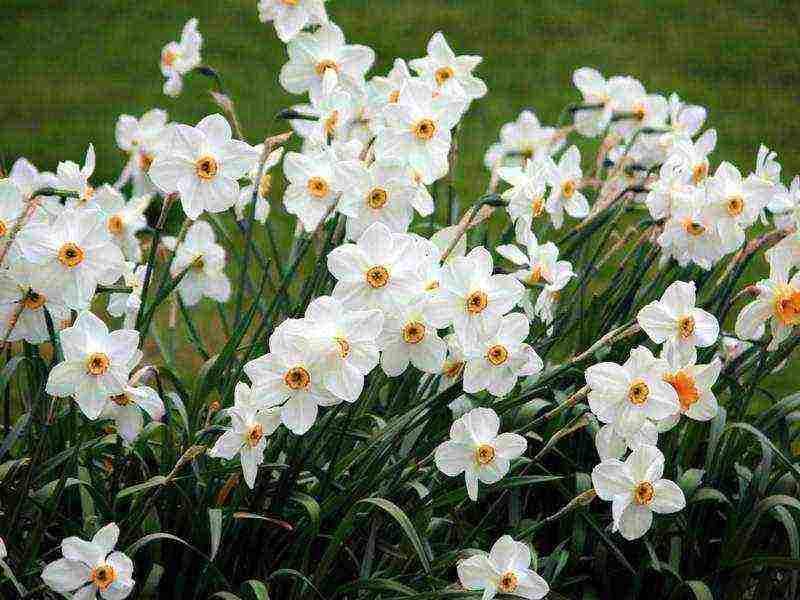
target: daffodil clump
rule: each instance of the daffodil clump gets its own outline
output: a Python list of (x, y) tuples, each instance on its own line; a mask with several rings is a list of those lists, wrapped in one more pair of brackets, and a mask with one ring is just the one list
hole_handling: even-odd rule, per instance
[[(0, 596), (119, 600), (130, 597), (388, 599), (490, 598), (794, 598), (798, 595), (800, 474), (793, 451), (800, 398), (774, 396), (774, 373), (794, 384), (791, 356), (800, 341), (800, 176), (785, 187), (775, 153), (761, 146), (752, 173), (713, 157), (718, 133), (705, 127), (706, 109), (646, 89), (634, 78), (578, 68), (572, 77), (577, 91), (555, 126), (545, 126), (531, 109), (504, 126), (485, 154), (486, 195), (476, 199), (460, 197), (458, 163), (458, 139), (473, 135), (463, 119), (489, 90), (476, 73), (482, 57), (455, 53), (442, 32), (433, 34), (422, 58), (395, 61), (386, 76), (371, 74), (376, 52), (348, 40), (321, 0), (260, 0), (257, 13), (286, 46), (287, 60), (275, 81), (301, 101), (245, 132), (219, 74), (203, 62), (203, 38), (195, 18), (160, 53), (165, 95), (178, 97), (186, 77), (209, 76), (218, 109), (195, 124), (172, 123), (163, 109), (119, 117), (114, 134), (128, 160), (116, 182), (94, 182), (95, 152), (90, 143), (82, 165), (65, 160), (50, 174), (19, 157), (0, 183), (0, 323), (5, 363), (0, 378), (4, 401), (0, 467)], [(277, 231), (275, 215), (288, 214), (291, 229)], [(766, 273), (754, 280), (749, 265)]]

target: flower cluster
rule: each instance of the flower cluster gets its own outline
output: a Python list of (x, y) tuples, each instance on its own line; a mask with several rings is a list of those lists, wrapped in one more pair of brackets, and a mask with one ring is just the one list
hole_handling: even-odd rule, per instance
[[(709, 157), (716, 145), (716, 130), (702, 132), (707, 112), (672, 95), (649, 94), (638, 80), (623, 75), (607, 79), (594, 69), (580, 68), (572, 76), (583, 102), (567, 109), (572, 125), (544, 126), (530, 109), (505, 126), (483, 160), (490, 173), (489, 191), (456, 222), (452, 195), (440, 227), (433, 185), (452, 174), (462, 119), (489, 90), (475, 73), (482, 57), (456, 54), (440, 31), (431, 37), (424, 58), (396, 59), (386, 76), (370, 76), (376, 52), (350, 42), (327, 14), (325, 0), (260, 0), (259, 19), (272, 23), (289, 56), (277, 78), (285, 91), (304, 98), (279, 114), (293, 130), (255, 145), (246, 141), (232, 104), (214, 70), (201, 64), (202, 38), (196, 18), (160, 53), (165, 95), (177, 96), (190, 72), (218, 78), (220, 114), (207, 115), (195, 125), (172, 122), (162, 109), (118, 117), (115, 140), (128, 159), (116, 183), (94, 185), (95, 152), (90, 144), (82, 165), (65, 160), (50, 174), (20, 158), (0, 185), (0, 322), (4, 344), (23, 342), (27, 359), (43, 362), (36, 346), (51, 343), (53, 359), (40, 388), (53, 398), (72, 398), (87, 420), (113, 421), (121, 452), (134, 453), (148, 417), (156, 427), (167, 411), (159, 368), (143, 362), (143, 341), (158, 329), (154, 317), (159, 304), (172, 303), (167, 326), (173, 336), (178, 312), (206, 365), (198, 376), (190, 420), (180, 399), (171, 402), (186, 424), (191, 453), (230, 462), (230, 487), (238, 484), (240, 467), (248, 493), (262, 500), (275, 462), (291, 471), (301, 462), (281, 442), (306, 436), (316, 443), (341, 409), (354, 419), (367, 418), (365, 403), (377, 398), (376, 422), (393, 415), (395, 400), (410, 408), (400, 425), (405, 449), (420, 439), (429, 446), (432, 480), (463, 475), (470, 501), (514, 483), (500, 480), (532, 460), (524, 456), (532, 438), (548, 452), (561, 437), (588, 427), (600, 458), (590, 474), (595, 496), (611, 503), (611, 527), (629, 541), (646, 535), (656, 514), (676, 513), (687, 505), (683, 490), (663, 474), (680, 474), (658, 447), (659, 435), (679, 426), (682, 418), (708, 422), (720, 412), (716, 394), (723, 367), (742, 359), (746, 345), (772, 330), (761, 356), (780, 348), (800, 323), (800, 210), (800, 177), (784, 188), (775, 153), (760, 147), (754, 172), (746, 174), (725, 160), (712, 170)], [(100, 529), (89, 542), (70, 536), (62, 542), (62, 557), (46, 566), (41, 577), (50, 589), (79, 598), (125, 599), (133, 590), (133, 562), (114, 548), (120, 531), (114, 523)], [(644, 231), (631, 250), (643, 255), (625, 293), (603, 308), (606, 325), (616, 327), (629, 308), (628, 322), (566, 361), (551, 351), (559, 336), (579, 345), (595, 326), (584, 303), (592, 275), (631, 240), (620, 235), (608, 255), (600, 257), (612, 235), (582, 247), (596, 226), (612, 226), (625, 210), (644, 212)], [(458, 562), (460, 584), (490, 599), (500, 592), (538, 600), (549, 593), (548, 583), (533, 570), (529, 545), (504, 534), (491, 549)], [(756, 297), (735, 318), (735, 338), (719, 331), (738, 296), (728, 298), (748, 255), (770, 242), (769, 277), (743, 291)], [(519, 424), (511, 409), (547, 406), (536, 394), (552, 396), (559, 403), (533, 425), (588, 399), (574, 420), (546, 442)], [(189, 315), (205, 301), (223, 304), (235, 297), (235, 318), (218, 308), (228, 343), (207, 353)], [(275, 208), (296, 218), (295, 236), (285, 261), (269, 228)], [(589, 169), (570, 135), (603, 138), (597, 158)], [(317, 262), (295, 296), (288, 292), (309, 246), (318, 248)], [(501, 235), (478, 239), (475, 230), (500, 206), (505, 222)], [(709, 278), (691, 281), (700, 269), (716, 274), (723, 298), (700, 299)], [(617, 341), (642, 333), (640, 344), (586, 367)], [(577, 372), (587, 385), (561, 399), (560, 376)], [(426, 426), (440, 418), (443, 409), (450, 439), (425, 439)], [(250, 281), (253, 255), (272, 289), (261, 294)], [(757, 223), (771, 224), (775, 229), (746, 246), (747, 231)], [(253, 238), (259, 224), (272, 246), (271, 264)], [(652, 264), (670, 275), (646, 287), (642, 280)], [(168, 339), (155, 343), (171, 370), (176, 362)], [(242, 253), (230, 240), (230, 223), (246, 236)], [(231, 254), (237, 259), (238, 288), (224, 271)], [(183, 220), (175, 235), (163, 235), (170, 215)], [(116, 330), (101, 320), (103, 295)], [(340, 450), (336, 449), (322, 493), (327, 489)], [(161, 207), (156, 220), (145, 217), (149, 207)], [(248, 295), (253, 305), (245, 317), (241, 306)], [(217, 496), (222, 507), (231, 488)], [(302, 143), (284, 148), (293, 135)], [(725, 361), (713, 355), (721, 344)]]

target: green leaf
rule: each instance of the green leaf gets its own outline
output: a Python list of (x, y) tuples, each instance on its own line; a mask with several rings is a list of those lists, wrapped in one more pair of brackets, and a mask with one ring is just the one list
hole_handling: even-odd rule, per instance
[(222, 531), (222, 509), (209, 509), (208, 512), (210, 532), (210, 551), (209, 558), (213, 561), (219, 549)]
[(267, 586), (263, 582), (256, 580), (252, 579), (245, 582), (242, 586), (242, 588), (249, 587), (250, 590), (256, 598), (258, 600), (269, 600), (269, 595)]
[(339, 587), (336, 591), (336, 596), (350, 592), (360, 590), (367, 590), (377, 592), (393, 592), (401, 594), (403, 596), (413, 596), (417, 594), (417, 591), (394, 580), (379, 578), (363, 579), (354, 581)]
[(706, 502), (717, 502), (726, 504), (730, 506), (731, 503), (727, 496), (718, 490), (713, 488), (700, 488), (692, 495), (688, 503), (691, 504), (696, 504)]
[(310, 519), (313, 529), (313, 534), (311, 535), (311, 539), (315, 538), (320, 527), (321, 517), (320, 515), (321, 511), (319, 503), (311, 496), (302, 492), (296, 491), (290, 495), (290, 500), (299, 504), (306, 510)]
[(280, 569), (272, 573), (268, 578), (269, 581), (277, 577), (288, 577), (300, 580), (311, 587), (317, 594), (317, 595), (324, 600), (326, 599), (316, 586), (303, 574), (293, 569), (286, 568)]
[(116, 497), (115, 502), (130, 496), (135, 496), (151, 488), (164, 485), (167, 480), (167, 476), (157, 475), (145, 482), (128, 487), (119, 492)]
[(678, 598), (688, 596), (688, 592), (692, 592), (696, 600), (714, 600), (710, 590), (706, 584), (700, 581), (693, 580), (691, 581), (686, 581), (677, 586), (669, 598), (670, 600), (674, 600)]

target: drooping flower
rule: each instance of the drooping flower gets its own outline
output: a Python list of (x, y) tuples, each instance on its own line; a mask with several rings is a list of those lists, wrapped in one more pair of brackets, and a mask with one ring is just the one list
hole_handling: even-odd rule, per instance
[(282, 67), (279, 78), (281, 86), (291, 94), (301, 94), (308, 92), (319, 94), (322, 90), (322, 83), (325, 72), (330, 69), (336, 72), (339, 84), (346, 90), (353, 93), (359, 92), (365, 85), (364, 76), (375, 61), (375, 52), (367, 46), (346, 44), (343, 32), (336, 24), (329, 22), (324, 24), (313, 33), (302, 32), (287, 44), (288, 62)]
[(549, 592), (549, 586), (543, 578), (530, 568), (532, 558), (530, 550), (524, 543), (515, 541), (508, 535), (504, 535), (495, 542), (488, 555), (477, 554), (458, 563), (457, 568), (459, 579), (463, 587), (470, 590), (483, 590), (482, 600), (491, 600), (499, 593), (512, 595), (532, 600), (542, 600)]
[(518, 304), (524, 294), (524, 287), (517, 279), (509, 275), (493, 275), (493, 260), (491, 254), (483, 246), (472, 249), (466, 256), (454, 258), (443, 266), (437, 296), (431, 300), (432, 311), (431, 316), (437, 327), (444, 327), (452, 323), (456, 332), (465, 339), (471, 339), (484, 320), (492, 320), (507, 313)]
[(225, 263), (225, 249), (217, 243), (212, 227), (204, 221), (197, 221), (188, 230), (184, 239), (175, 247), (176, 242), (175, 238), (164, 238), (164, 244), (176, 252), (170, 271), (173, 278), (183, 274), (177, 289), (184, 304), (192, 306), (198, 303), (204, 296), (219, 302), (227, 302), (231, 293), (231, 284), (224, 271)]
[(63, 301), (70, 309), (83, 310), (88, 308), (98, 284), (111, 285), (117, 281), (124, 269), (124, 258), (120, 249), (112, 240), (106, 222), (101, 212), (95, 209), (74, 210), (66, 209), (52, 225), (42, 222), (29, 223), (16, 238), (24, 258), (37, 266), (37, 275), (46, 296)]
[(652, 527), (653, 513), (666, 514), (682, 511), (686, 504), (685, 497), (680, 487), (672, 481), (663, 478), (664, 456), (655, 446), (643, 445), (632, 452), (625, 462), (614, 459), (605, 460), (593, 469), (592, 480), (595, 490), (600, 498), (613, 503), (612, 509), (614, 531), (618, 530), (626, 540), (633, 540), (641, 537)]
[(131, 115), (123, 114), (117, 119), (115, 134), (117, 146), (124, 152), (128, 154), (129, 158), (122, 175), (114, 187), (121, 188), (128, 180), (132, 180), (134, 196), (141, 196), (155, 190), (147, 174), (154, 158), (156, 149), (161, 142), (166, 131), (168, 116), (166, 111), (159, 109), (153, 109), (143, 114), (139, 119)]
[(91, 200), (95, 190), (89, 181), (95, 170), (96, 159), (94, 147), (91, 143), (87, 150), (83, 167), (72, 161), (64, 161), (58, 163), (56, 173), (58, 188), (74, 192), (78, 194), (77, 199), (70, 199), (67, 206), (71, 208), (81, 207)]
[(135, 582), (132, 578), (134, 566), (130, 558), (122, 552), (114, 551), (119, 535), (119, 529), (115, 523), (111, 523), (98, 530), (90, 542), (73, 536), (63, 540), (61, 546), (63, 557), (47, 565), (42, 572), (42, 579), (51, 590), (63, 594), (70, 593), (75, 600), (95, 600), (98, 593), (103, 600), (121, 600), (129, 596), (133, 590)]
[(546, 174), (551, 190), (544, 207), (550, 215), (554, 228), (558, 229), (562, 226), (565, 212), (571, 217), (581, 219), (587, 216), (589, 211), (588, 201), (580, 190), (582, 183), (581, 157), (578, 148), (573, 145), (566, 151), (557, 164), (550, 158), (545, 164)]
[[(283, 156), (284, 148), (279, 146), (269, 154), (264, 164), (263, 171), (256, 196), (254, 219), (263, 225), (270, 214), (270, 197), (273, 185), (271, 171), (280, 161)], [(252, 182), (242, 187), (235, 208), (237, 220), (241, 221), (246, 219), (246, 209), (252, 203), (255, 181), (258, 177), (260, 157), (253, 166), (247, 174), (247, 178)], [(254, 154), (261, 156), (263, 149), (263, 143), (254, 147)]]
[(448, 170), (448, 159), (452, 138), (451, 130), (458, 122), (466, 106), (467, 100), (465, 96), (449, 91), (435, 95), (429, 85), (422, 81), (410, 80), (405, 83), (396, 102), (388, 104), (384, 109), (383, 115), (387, 124), (378, 133), (375, 143), (376, 156), (381, 159), (392, 158), (406, 161), (419, 175), (424, 183), (429, 184), (444, 176)]
[(138, 383), (138, 377), (134, 376), (124, 387), (122, 392), (109, 397), (100, 417), (113, 419), (120, 436), (130, 444), (140, 435), (144, 425), (143, 413), (147, 413), (153, 421), (158, 421), (165, 415), (165, 408), (163, 402), (158, 393), (153, 388)]
[(465, 392), (475, 394), (485, 389), (491, 394), (498, 397), (504, 396), (511, 391), (519, 378), (536, 374), (543, 369), (543, 362), (533, 348), (524, 342), (529, 333), (530, 324), (526, 316), (520, 313), (512, 313), (501, 317), (484, 321), (479, 328), (476, 337), (468, 342), (463, 342), (467, 355), (463, 384)]
[(575, 70), (572, 79), (575, 86), (582, 94), (585, 107), (578, 107), (574, 115), (574, 121), (577, 131), (582, 135), (589, 137), (594, 137), (602, 133), (609, 124), (614, 113), (614, 104), (611, 96), (609, 83), (599, 71), (586, 67)]
[(239, 454), (245, 482), (253, 490), (259, 465), (263, 463), (267, 437), (275, 431), (280, 423), (279, 411), (273, 408), (269, 409), (260, 408), (253, 396), (250, 387), (239, 381), (234, 389), (235, 405), (226, 411), (231, 420), (231, 428), (227, 429), (217, 440), (212, 449), (208, 452), (209, 456), (230, 460)]
[(645, 332), (655, 343), (664, 344), (664, 356), (669, 362), (679, 365), (695, 362), (697, 357), (696, 347), (707, 347), (716, 343), (719, 333), (719, 324), (715, 316), (696, 306), (696, 287), (694, 282), (686, 282), (676, 281), (667, 288), (660, 300), (653, 301), (639, 311), (637, 321)]
[(448, 89), (455, 86), (471, 100), (485, 96), (488, 90), (486, 84), (480, 79), (473, 75), (473, 71), (482, 61), (482, 57), (466, 55), (456, 56), (448, 44), (442, 32), (436, 32), (427, 43), (427, 57), (411, 60), (409, 66), (432, 85), (442, 89)]
[(448, 345), (440, 338), (427, 313), (429, 309), (425, 303), (413, 303), (408, 306), (401, 306), (387, 315), (380, 339), (381, 351), (381, 366), (386, 374), (391, 377), (399, 376), (408, 368), (409, 364), (426, 373), (435, 374), (440, 373), (445, 360)]
[(335, 248), (328, 254), (327, 263), (329, 271), (338, 280), (332, 294), (349, 308), (357, 309), (378, 308), (388, 310), (407, 304), (416, 296), (423, 291), (422, 280), (417, 269), (421, 258), (414, 249), (411, 239), (408, 235), (392, 233), (386, 225), (380, 222), (370, 225), (355, 244), (348, 243)]
[(336, 73), (333, 69), (327, 69), (324, 73), (320, 92), (311, 89), (310, 96), (311, 104), (296, 105), (291, 108), (304, 118), (290, 120), (291, 124), (296, 133), (305, 140), (305, 148), (316, 147), (323, 147), (335, 139), (344, 139), (352, 128), (356, 107), (353, 96), (340, 86)]
[(163, 87), (163, 94), (173, 97), (177, 97), (181, 93), (183, 85), (183, 76), (200, 65), (201, 61), (201, 50), (203, 38), (197, 29), (198, 22), (196, 18), (192, 18), (185, 24), (178, 42), (169, 42), (162, 50), (160, 64), (162, 74), (167, 78)]
[(506, 209), (513, 220), (523, 220), (527, 222), (529, 228), (535, 219), (543, 213), (545, 208), (545, 196), (547, 181), (544, 162), (531, 159), (526, 159), (523, 167), (502, 167), (498, 169), (498, 176), (512, 186), (502, 194), (503, 199), (509, 201)]
[[(264, 407), (280, 407), (280, 421), (295, 434), (301, 435), (307, 432), (316, 420), (319, 406), (329, 406), (337, 404), (342, 401), (330, 393), (323, 385), (324, 367), (311, 350), (311, 346), (302, 336), (302, 322), (290, 319), (282, 323), (272, 334), (269, 341), (269, 353), (245, 364), (244, 371), (252, 383), (252, 396), (255, 402)], [(296, 330), (296, 335), (287, 335), (287, 330)]]
[(437, 447), (434, 458), (437, 468), (446, 475), (452, 477), (464, 473), (468, 495), (473, 501), (477, 501), (479, 481), (488, 484), (497, 483), (508, 473), (511, 461), (524, 453), (527, 447), (527, 442), (524, 437), (513, 433), (498, 434), (500, 427), (500, 419), (493, 410), (486, 408), (476, 408), (465, 414), (454, 422), (450, 430), (450, 439)]
[(791, 182), (788, 188), (779, 183), (775, 185), (774, 193), (770, 201), (767, 205), (767, 209), (774, 214), (775, 228), (787, 230), (800, 225), (800, 176), (795, 176)]
[(286, 43), (292, 41), (306, 26), (326, 24), (328, 19), (324, 4), (325, 0), (260, 0), (258, 4), (259, 20), (264, 23), (272, 21), (275, 27), (277, 35), (282, 42)]
[(646, 419), (657, 420), (666, 418), (678, 412), (680, 407), (677, 393), (673, 387), (663, 379), (669, 371), (669, 365), (665, 359), (656, 359), (647, 348), (640, 346), (631, 350), (629, 359), (622, 365), (605, 361), (588, 367), (585, 374), (590, 391), (588, 395), (589, 407), (601, 423), (613, 423), (619, 433), (630, 437), (641, 429)]
[(757, 282), (758, 298), (743, 308), (738, 315), (735, 326), (736, 336), (746, 340), (754, 340), (763, 337), (766, 322), (770, 321), (772, 339), (767, 349), (772, 352), (789, 336), (794, 327), (800, 323), (800, 271), (789, 277), (792, 266), (791, 253), (786, 251), (770, 252), (770, 277)]
[(152, 197), (148, 195), (132, 199), (128, 203), (122, 194), (110, 185), (103, 185), (96, 190), (89, 205), (100, 210), (112, 239), (116, 245), (120, 247), (126, 259), (136, 262), (141, 262), (142, 258), (141, 245), (136, 234), (147, 227), (147, 221), (144, 215)]
[(141, 305), (141, 297), (147, 268), (146, 264), (137, 266), (131, 262), (126, 262), (123, 274), (124, 286), (131, 287), (131, 291), (126, 293), (110, 293), (107, 310), (110, 315), (116, 317), (124, 317), (124, 327), (132, 330), (135, 326), (135, 321)]
[(323, 296), (317, 298), (310, 303), (296, 335), (300, 335), (308, 340), (311, 345), (311, 349), (319, 359), (322, 366), (323, 384), (335, 396), (348, 402), (355, 402), (361, 394), (365, 376), (378, 364), (379, 356), (378, 338), (382, 330), (384, 322), (383, 312), (377, 309), (367, 310), (347, 310), (341, 301), (329, 296)]
[(565, 136), (561, 136), (555, 128), (541, 125), (535, 113), (526, 109), (520, 113), (516, 120), (503, 125), (500, 130), (500, 140), (488, 149), (484, 158), (484, 165), (491, 170), (501, 166), (522, 166), (529, 160), (539, 162), (546, 157), (550, 156), (562, 148), (565, 142)]
[(195, 127), (182, 124), (172, 124), (168, 129), (168, 139), (159, 148), (149, 171), (150, 179), (166, 194), (178, 192), (184, 212), (191, 219), (196, 219), (205, 211), (216, 213), (226, 210), (237, 202), (239, 195), (238, 179), (242, 178), (255, 160), (255, 150), (244, 141), (233, 139), (230, 125), (222, 115), (215, 114), (203, 118)]
[(62, 330), (59, 334), (64, 360), (55, 366), (49, 374), (46, 390), (49, 394), (60, 397), (72, 396), (86, 416), (94, 421), (105, 407), (108, 398), (123, 393), (130, 372), (142, 357), (138, 348), (139, 334), (136, 330), (124, 329), (110, 332), (104, 322), (88, 311), (82, 313), (71, 327)]

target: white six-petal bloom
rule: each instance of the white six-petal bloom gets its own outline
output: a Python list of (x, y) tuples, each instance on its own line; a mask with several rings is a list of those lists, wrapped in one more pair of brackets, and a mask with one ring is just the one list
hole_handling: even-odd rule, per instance
[(642, 537), (652, 525), (653, 513), (666, 514), (682, 511), (686, 504), (683, 492), (678, 485), (671, 481), (663, 478), (664, 456), (655, 446), (642, 445), (631, 453), (625, 462), (614, 459), (605, 460), (593, 469), (592, 478), (594, 488), (600, 498), (612, 502), (612, 509), (614, 530), (619, 530), (624, 538), (632, 540)]
[(370, 225), (355, 244), (347, 243), (332, 250), (327, 257), (328, 270), (338, 280), (332, 294), (349, 308), (356, 309), (377, 308), (387, 310), (407, 304), (423, 291), (423, 281), (417, 269), (422, 258), (416, 251), (410, 236), (403, 234), (394, 234), (383, 222)]
[(129, 443), (133, 442), (142, 431), (144, 424), (143, 413), (147, 413), (153, 421), (158, 421), (165, 415), (165, 408), (163, 402), (157, 392), (149, 386), (141, 385), (135, 380), (139, 378), (135, 375), (124, 387), (122, 393), (111, 396), (106, 404), (100, 417), (113, 419), (115, 423), (120, 436)]
[(498, 397), (506, 396), (513, 388), (519, 378), (533, 375), (543, 370), (543, 362), (533, 348), (524, 342), (529, 333), (530, 324), (526, 316), (520, 313), (512, 313), (501, 317), (484, 321), (478, 329), (476, 337), (464, 342), (467, 354), (467, 360), (464, 372), (463, 387), (465, 392), (475, 394), (485, 389), (491, 394)]
[(558, 229), (562, 226), (565, 212), (572, 217), (581, 219), (587, 216), (589, 211), (589, 202), (580, 190), (582, 183), (581, 157), (578, 148), (573, 145), (566, 151), (557, 164), (551, 158), (545, 163), (546, 174), (551, 190), (545, 203), (545, 208), (550, 215), (554, 228)]
[(275, 431), (280, 423), (279, 410), (272, 408), (261, 408), (253, 396), (251, 389), (240, 381), (235, 388), (235, 405), (226, 411), (231, 420), (232, 426), (223, 433), (209, 452), (209, 456), (230, 460), (238, 454), (240, 458), (241, 465), (245, 481), (249, 487), (253, 489), (259, 465), (263, 463), (267, 437)]
[(437, 447), (434, 458), (437, 468), (447, 476), (452, 477), (464, 473), (468, 495), (473, 501), (477, 501), (479, 481), (491, 485), (501, 480), (509, 471), (511, 460), (520, 457), (527, 449), (527, 442), (524, 437), (513, 433), (498, 434), (500, 427), (500, 419), (493, 410), (486, 408), (475, 408), (453, 422), (450, 431), (450, 439)]
[(42, 572), (42, 579), (49, 588), (59, 593), (71, 593), (74, 600), (95, 600), (98, 592), (103, 600), (121, 600), (127, 597), (133, 590), (135, 583), (132, 578), (134, 566), (130, 558), (122, 552), (114, 551), (119, 535), (119, 529), (115, 523), (111, 523), (98, 530), (90, 542), (73, 536), (63, 540), (61, 546), (63, 558), (57, 560), (48, 564)]
[(273, 22), (279, 39), (285, 43), (289, 42), (293, 39), (307, 26), (327, 23), (328, 19), (324, 4), (325, 0), (260, 0), (258, 4), (259, 18), (261, 22)]
[[(280, 406), (280, 421), (295, 434), (301, 435), (307, 432), (316, 420), (319, 406), (329, 406), (337, 404), (342, 401), (330, 393), (323, 384), (324, 366), (318, 358), (302, 335), (302, 321), (290, 319), (282, 323), (270, 336), (269, 345), (270, 352), (245, 364), (244, 371), (252, 383), (252, 394), (256, 402), (266, 407)], [(295, 335), (286, 334), (291, 330), (295, 330)]]
[(515, 541), (508, 535), (504, 535), (495, 542), (488, 555), (478, 554), (458, 563), (457, 568), (459, 579), (463, 587), (469, 590), (483, 590), (482, 600), (491, 600), (499, 593), (508, 594), (532, 600), (542, 600), (549, 592), (549, 586), (543, 578), (530, 568), (532, 558), (530, 550), (524, 543)]
[(49, 375), (45, 391), (52, 395), (62, 397), (72, 396), (88, 419), (97, 419), (109, 398), (123, 393), (128, 381), (129, 373), (141, 359), (141, 353), (138, 349), (139, 335), (137, 331), (126, 329), (110, 332), (104, 322), (90, 312), (84, 312), (76, 320), (74, 325), (63, 330), (59, 334), (64, 360), (55, 366)]
[(50, 338), (45, 315), (45, 309), (49, 312), (55, 328), (59, 326), (60, 322), (70, 317), (70, 311), (58, 298), (48, 297), (41, 289), (41, 283), (34, 267), (24, 261), (16, 261), (10, 268), (0, 270), (0, 333), (7, 342), (23, 340), (33, 344), (43, 343)]
[(715, 316), (696, 306), (696, 287), (694, 282), (675, 281), (666, 289), (661, 299), (651, 302), (640, 310), (636, 319), (645, 332), (655, 343), (664, 344), (664, 357), (671, 363), (679, 365), (695, 362), (697, 357), (697, 347), (707, 347), (716, 343), (719, 333), (719, 324)]
[(473, 71), (482, 61), (482, 57), (468, 55), (456, 56), (448, 44), (442, 32), (436, 32), (428, 42), (426, 57), (410, 61), (409, 66), (432, 85), (445, 89), (455, 86), (470, 99), (482, 98), (488, 91), (485, 82), (473, 75)]
[(76, 310), (88, 309), (98, 284), (111, 285), (117, 281), (124, 269), (124, 257), (118, 246), (112, 241), (106, 220), (100, 211), (95, 209), (73, 210), (68, 208), (58, 217), (53, 225), (42, 222), (30, 223), (18, 234), (17, 239), (24, 258), (35, 265), (46, 296), (61, 300), (69, 307)]
[(244, 141), (233, 139), (230, 124), (221, 114), (214, 114), (203, 118), (195, 127), (182, 124), (173, 124), (168, 128), (167, 139), (159, 147), (148, 174), (154, 184), (166, 194), (178, 192), (184, 212), (191, 219), (196, 219), (205, 211), (216, 213), (226, 210), (237, 202), (239, 195), (239, 179), (244, 176), (255, 158), (255, 150)]
[(171, 277), (183, 276), (178, 286), (178, 291), (183, 302), (188, 306), (196, 305), (204, 296), (219, 302), (227, 302), (231, 293), (231, 284), (224, 271), (225, 263), (225, 249), (216, 242), (214, 232), (210, 225), (203, 221), (197, 221), (188, 230), (184, 239), (175, 247), (176, 240), (172, 238), (164, 239), (165, 245), (175, 250), (175, 256), (171, 266)]
[(176, 97), (181, 93), (183, 84), (183, 76), (201, 64), (201, 50), (203, 39), (197, 28), (198, 22), (196, 18), (192, 18), (185, 24), (178, 42), (170, 42), (162, 49), (160, 63), (162, 74), (167, 78), (163, 87), (163, 93), (172, 97)]
[(439, 336), (428, 315), (429, 309), (425, 302), (416, 302), (406, 306), (401, 306), (388, 313), (380, 339), (381, 351), (381, 366), (387, 376), (394, 377), (403, 373), (410, 364), (425, 373), (434, 374), (440, 373), (444, 364), (448, 346)]
[(676, 414), (679, 410), (678, 396), (674, 388), (662, 378), (669, 372), (669, 365), (665, 359), (656, 359), (647, 348), (640, 346), (631, 351), (629, 359), (622, 365), (609, 362), (602, 362), (587, 368), (585, 375), (590, 391), (588, 397), (590, 409), (602, 423), (613, 423), (621, 435), (630, 436), (640, 431), (646, 419), (659, 420)]

